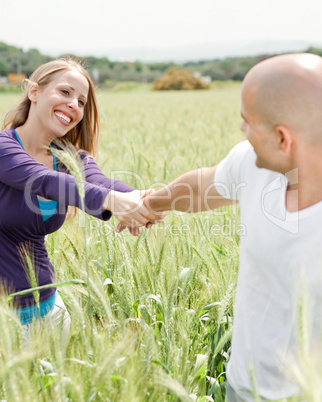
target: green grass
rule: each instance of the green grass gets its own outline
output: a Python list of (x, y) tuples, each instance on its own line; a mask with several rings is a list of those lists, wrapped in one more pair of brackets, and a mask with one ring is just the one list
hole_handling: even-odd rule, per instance
[[(239, 214), (236, 205), (222, 210), (193, 215), (169, 213), (164, 223), (149, 230), (144, 229), (138, 239), (125, 232), (116, 235), (114, 219), (106, 223), (88, 217), (85, 240), (81, 214), (64, 225), (60, 230), (47, 238), (47, 248), (60, 282), (76, 279), (83, 280), (87, 285), (72, 285), (61, 288), (61, 293), (72, 317), (71, 338), (66, 348), (61, 346), (57, 331), (50, 329), (35, 333), (28, 347), (23, 345), (20, 324), (3, 300), (0, 310), (0, 399), (11, 401), (57, 401), (205, 401), (210, 400), (223, 401), (225, 392), (225, 369), (229, 355), (239, 251)], [(214, 165), (224, 157), (232, 146), (244, 138), (239, 129), (240, 86), (236, 84), (208, 91), (182, 92), (98, 92), (102, 119), (99, 164), (106, 175), (123, 180), (141, 189), (166, 183), (185, 171), (199, 167)], [(18, 100), (17, 94), (2, 94), (0, 100), (0, 116)]]

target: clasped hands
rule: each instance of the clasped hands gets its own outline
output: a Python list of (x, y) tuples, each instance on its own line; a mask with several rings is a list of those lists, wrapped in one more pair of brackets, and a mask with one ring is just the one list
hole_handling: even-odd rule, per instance
[(110, 210), (119, 221), (116, 232), (120, 233), (127, 227), (131, 234), (135, 236), (139, 235), (140, 231), (140, 227), (150, 228), (154, 224), (160, 222), (166, 216), (167, 212), (160, 212), (156, 213), (147, 207), (147, 206), (144, 202), (144, 198), (155, 190), (135, 190), (131, 192), (124, 193), (111, 190), (105, 200), (103, 206), (104, 209)]

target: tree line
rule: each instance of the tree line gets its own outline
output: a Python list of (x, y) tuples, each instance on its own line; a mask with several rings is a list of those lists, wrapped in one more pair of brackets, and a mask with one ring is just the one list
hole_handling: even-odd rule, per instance
[[(69, 55), (78, 59), (82, 60), (85, 66), (90, 72), (94, 80), (98, 84), (107, 84), (112, 81), (125, 81), (152, 82), (157, 78), (161, 76), (170, 68), (183, 68), (191, 72), (197, 71), (204, 76), (208, 76), (213, 80), (242, 80), (249, 69), (259, 62), (273, 55), (266, 54), (250, 57), (231, 57), (223, 59), (205, 60), (194, 62), (189, 62), (180, 64), (171, 62), (143, 63), (139, 61), (127, 62), (112, 61), (105, 57), (96, 57), (92, 56), (84, 57), (79, 57), (76, 55)], [(5, 76), (10, 73), (23, 73), (29, 76), (39, 65), (54, 59), (53, 57), (41, 54), (38, 49), (30, 49), (26, 51), (20, 48), (0, 42), (0, 76)], [(310, 47), (306, 52), (314, 53), (322, 56), (322, 49)]]

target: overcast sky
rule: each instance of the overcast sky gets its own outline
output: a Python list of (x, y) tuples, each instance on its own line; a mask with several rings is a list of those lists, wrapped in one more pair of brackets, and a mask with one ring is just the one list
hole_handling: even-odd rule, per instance
[(122, 49), (129, 51), (130, 58), (150, 58), (145, 54), (153, 48), (166, 48), (208, 43), (217, 44), (226, 43), (230, 45), (245, 42), (263, 42), (265, 47), (264, 51), (269, 51), (273, 43), (280, 41), (302, 41), (314, 44), (322, 43), (322, 0), (271, 0), (267, 1), (253, 0), (164, 0), (160, 1), (144, 0), (0, 0), (0, 40), (26, 49), (35, 48), (52, 55), (67, 53), (115, 56), (115, 51)]

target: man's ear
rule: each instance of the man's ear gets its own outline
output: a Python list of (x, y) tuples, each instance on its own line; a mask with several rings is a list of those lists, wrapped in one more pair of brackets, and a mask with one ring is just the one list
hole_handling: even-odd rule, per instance
[(282, 125), (279, 125), (275, 127), (274, 131), (275, 137), (277, 144), (279, 150), (284, 153), (289, 154), (292, 150), (294, 142), (294, 135), (292, 131), (287, 127)]
[(38, 93), (39, 89), (39, 85), (37, 83), (33, 83), (30, 87), (28, 91), (28, 97), (31, 102), (37, 103)]

